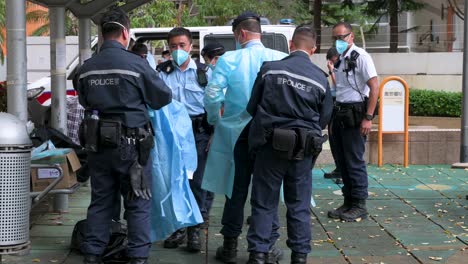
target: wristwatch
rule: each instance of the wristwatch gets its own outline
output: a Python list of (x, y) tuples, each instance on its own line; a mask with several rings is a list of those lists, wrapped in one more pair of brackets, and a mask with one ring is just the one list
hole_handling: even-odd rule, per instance
[(364, 116), (365, 119), (371, 121), (374, 119), (374, 116), (370, 114), (367, 114), (367, 112)]

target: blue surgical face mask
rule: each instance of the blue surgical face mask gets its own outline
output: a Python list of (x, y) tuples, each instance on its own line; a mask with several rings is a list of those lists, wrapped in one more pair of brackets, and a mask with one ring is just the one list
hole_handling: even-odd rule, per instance
[(237, 39), (235, 42), (235, 49), (237, 50), (242, 49), (242, 47), (239, 41)]
[(344, 53), (346, 50), (348, 46), (348, 43), (346, 41), (342, 40), (336, 40), (335, 42), (335, 46), (337, 50), (340, 55)]
[(240, 42), (236, 37), (234, 34), (235, 44), (235, 49), (237, 50), (242, 49), (242, 46)]
[(177, 66), (179, 66), (183, 64), (189, 57), (189, 53), (184, 50), (180, 49), (176, 50), (175, 49), (172, 53), (172, 57)]

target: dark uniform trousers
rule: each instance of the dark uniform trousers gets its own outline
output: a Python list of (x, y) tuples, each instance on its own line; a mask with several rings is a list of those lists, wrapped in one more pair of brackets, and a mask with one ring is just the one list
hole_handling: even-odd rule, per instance
[[(87, 230), (86, 239), (82, 246), (82, 251), (87, 254), (101, 255), (108, 243), (110, 234), (111, 219), (114, 213), (115, 199), (116, 195), (120, 191), (124, 198), (124, 206), (127, 218), (128, 234), (128, 257), (148, 257), (151, 244), (150, 235), (151, 200), (145, 200), (140, 198), (129, 200), (127, 198), (128, 192), (131, 191), (128, 172), (130, 167), (138, 156), (135, 145), (130, 145), (122, 141), (120, 148), (110, 148), (100, 147), (99, 152), (88, 152), (89, 157), (88, 161), (90, 170), (92, 189), (91, 203), (88, 209), (87, 218)], [(151, 157), (144, 171), (151, 187)]]
[(268, 252), (276, 241), (271, 239), (272, 228), (272, 224), (277, 216), (281, 185), (284, 181), (284, 198), (287, 209), (287, 226), (288, 236), (287, 245), (293, 251), (299, 253), (309, 253), (311, 250), (310, 242), (311, 238), (310, 211), (310, 204), (312, 192), (312, 181), (311, 172), (314, 162), (311, 156), (306, 156), (303, 160), (297, 161), (282, 159), (276, 155), (272, 147), (271, 143), (268, 143), (261, 147), (256, 157), (253, 176), (251, 200), (252, 208), (252, 222), (247, 236), (248, 244), (248, 250), (258, 252)]
[(193, 193), (199, 207), (201, 213), (204, 218), (208, 216), (213, 200), (214, 196), (212, 192), (207, 191), (201, 188), (203, 177), (204, 172), (207, 159), (207, 153), (206, 149), (210, 138), (210, 134), (205, 131), (199, 132), (194, 130), (194, 135), (197, 152), (197, 168), (193, 175), (193, 179), (189, 181), (190, 187)]
[(336, 118), (332, 118), (332, 128), (330, 142), (333, 142), (335, 150), (336, 162), (340, 170), (342, 179), (344, 184), (342, 188), (342, 192), (345, 197), (356, 199), (367, 199), (368, 195), (367, 188), (368, 184), (368, 180), (366, 168), (366, 163), (364, 157), (366, 137), (361, 134), (360, 127), (350, 128), (343, 128)]
[[(248, 146), (248, 141), (246, 135), (249, 133), (245, 133), (249, 129), (245, 129), (237, 141), (234, 150), (234, 154), (235, 172), (232, 195), (231, 198), (226, 197), (225, 205), (223, 210), (221, 234), (225, 237), (237, 237), (241, 234), (244, 218), (244, 208), (247, 198), (253, 170), (253, 160), (249, 157)], [(278, 233), (279, 226), (278, 213), (273, 214), (270, 229), (270, 233), (268, 234), (268, 238), (275, 242), (279, 237), (279, 231)]]

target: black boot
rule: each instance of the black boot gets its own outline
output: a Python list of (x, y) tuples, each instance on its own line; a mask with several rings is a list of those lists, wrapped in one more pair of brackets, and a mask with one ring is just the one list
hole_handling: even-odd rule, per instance
[(263, 264), (267, 263), (265, 261), (266, 254), (264, 253), (252, 251), (251, 253), (250, 251), (249, 260), (248, 259), (247, 264)]
[(216, 255), (216, 259), (217, 259), (225, 263), (236, 263), (237, 259), (237, 243), (238, 245), (237, 237), (224, 237), (224, 241), (222, 246), (217, 249)]
[(298, 253), (293, 251), (291, 255), (291, 264), (306, 264), (307, 262), (307, 254), (305, 253)]
[(362, 199), (352, 199), (352, 204), (350, 209), (345, 212), (344, 211), (341, 215), (341, 220), (348, 222), (360, 221), (360, 220), (368, 218), (367, 217), (368, 213), (366, 207), (366, 200)]
[(337, 209), (328, 211), (328, 217), (334, 219), (340, 219), (342, 214), (351, 208), (352, 204), (352, 199), (348, 197), (344, 197), (344, 203), (339, 207)]
[(86, 264), (101, 264), (103, 263), (100, 256), (95, 255), (91, 254), (86, 254), (88, 255), (85, 255), (83, 263)]
[(273, 246), (272, 248), (265, 257), (265, 263), (268, 264), (275, 264), (279, 262), (283, 257), (283, 251), (280, 249)]
[(164, 248), (176, 248), (180, 245), (184, 243), (186, 238), (186, 230), (187, 229), (183, 228), (176, 231), (168, 238), (164, 241)]
[(131, 258), (129, 264), (147, 264), (149, 263), (147, 258)]
[(200, 227), (198, 226), (187, 227), (187, 249), (192, 252), (198, 252), (201, 250), (202, 240), (201, 242), (200, 231)]
[(335, 168), (332, 172), (328, 172), (324, 173), (324, 178), (329, 179), (339, 179), (341, 178), (341, 174), (340, 171)]

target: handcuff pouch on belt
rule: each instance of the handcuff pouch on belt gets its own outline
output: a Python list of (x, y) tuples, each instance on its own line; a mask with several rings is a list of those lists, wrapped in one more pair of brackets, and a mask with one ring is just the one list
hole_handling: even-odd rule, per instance
[(121, 140), (121, 136), (122, 126), (120, 122), (119, 121), (109, 120), (100, 120), (100, 124), (99, 133), (100, 142), (99, 145), (108, 148), (116, 148), (120, 146)]
[(364, 104), (362, 103), (351, 103), (349, 104), (336, 104), (335, 107), (335, 120), (344, 128), (354, 128), (359, 127), (363, 119), (364, 108)]
[(318, 156), (322, 149), (322, 145), (327, 139), (327, 137), (317, 136), (309, 130), (303, 129), (282, 129), (276, 128), (273, 130), (272, 141), (272, 147), (275, 151), (278, 156), (282, 159), (291, 160), (303, 160), (307, 156)]
[(278, 156), (282, 159), (293, 160), (294, 155), (294, 151), (296, 147), (297, 136), (295, 130), (285, 129), (281, 129), (277, 128), (273, 130), (272, 142), (272, 146)]

